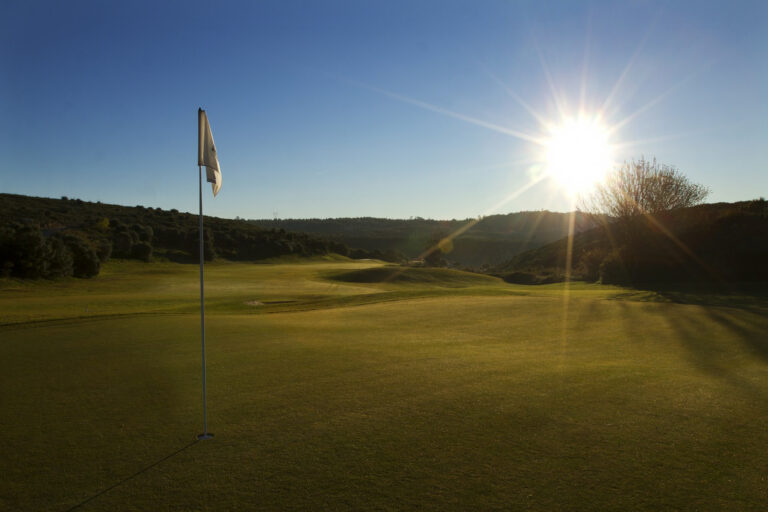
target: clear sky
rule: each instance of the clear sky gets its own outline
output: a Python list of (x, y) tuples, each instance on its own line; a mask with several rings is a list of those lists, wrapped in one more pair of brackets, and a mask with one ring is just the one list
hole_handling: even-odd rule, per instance
[(5, 192), (197, 211), (197, 107), (207, 109), (222, 166), (223, 188), (215, 201), (206, 189), (206, 213), (223, 217), (272, 218), (358, 216), (465, 218), (489, 213), (545, 209), (566, 211), (572, 203), (556, 182), (547, 178), (521, 192), (541, 166), (541, 146), (518, 136), (543, 132), (534, 114), (553, 124), (582, 107), (590, 116), (604, 107), (603, 123), (619, 127), (611, 136), (617, 161), (645, 155), (677, 167), (691, 179), (711, 187), (711, 201), (736, 201), (768, 195), (768, 2), (430, 1), (267, 1), (227, 2), (55, 1), (6, 1), (0, 21), (0, 191)]

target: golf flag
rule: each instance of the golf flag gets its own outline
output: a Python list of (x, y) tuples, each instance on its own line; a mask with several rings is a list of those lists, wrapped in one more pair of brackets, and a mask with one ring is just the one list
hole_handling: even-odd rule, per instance
[(212, 135), (210, 125), (205, 111), (199, 108), (198, 113), (198, 166), (206, 166), (207, 182), (212, 183), (212, 190), (215, 198), (221, 187), (222, 181), (221, 170), (217, 155), (216, 149)]

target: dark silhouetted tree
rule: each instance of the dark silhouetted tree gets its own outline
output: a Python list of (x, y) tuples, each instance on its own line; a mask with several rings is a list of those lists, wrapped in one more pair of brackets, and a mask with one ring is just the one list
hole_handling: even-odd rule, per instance
[(133, 258), (146, 262), (152, 262), (152, 246), (147, 242), (142, 241), (132, 246), (132, 254)]
[(101, 263), (99, 258), (96, 252), (87, 240), (79, 236), (71, 234), (67, 234), (62, 236), (63, 241), (72, 253), (73, 263), (73, 277), (86, 278), (98, 275)]
[(693, 206), (702, 202), (709, 195), (709, 190), (701, 184), (693, 183), (676, 168), (658, 163), (655, 158), (651, 161), (642, 158), (621, 165), (608, 174), (603, 183), (597, 185), (593, 193), (582, 201), (582, 208), (590, 213), (605, 215), (620, 220), (624, 220), (644, 214), (656, 214), (666, 211)]
[(13, 264), (12, 275), (24, 278), (37, 278), (44, 277), (47, 271), (48, 255), (48, 247), (40, 229), (36, 226), (17, 226), (11, 249)]
[(51, 278), (73, 276), (73, 253), (61, 237), (55, 236), (48, 239), (47, 243), (48, 247), (48, 256), (49, 262), (47, 268), (46, 277)]

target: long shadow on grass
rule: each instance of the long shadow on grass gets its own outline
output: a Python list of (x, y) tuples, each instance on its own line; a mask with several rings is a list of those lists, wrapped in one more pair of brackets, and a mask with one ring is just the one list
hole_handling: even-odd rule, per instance
[[(768, 396), (765, 389), (757, 386), (728, 363), (735, 347), (728, 346), (714, 333), (707, 329), (707, 325), (695, 318), (683, 315), (677, 315), (669, 320), (669, 324), (682, 333), (680, 337), (691, 354), (696, 360), (700, 369), (724, 380), (753, 399), (762, 402), (764, 407), (768, 406)], [(765, 326), (762, 330), (755, 326), (748, 328), (742, 327), (735, 319), (738, 311), (708, 307), (704, 309), (709, 320), (731, 333), (748, 352), (758, 357), (764, 364), (768, 362), (768, 342), (765, 338)], [(762, 320), (762, 317), (753, 317), (744, 320)]]
[(155, 467), (165, 461), (181, 453), (200, 441), (196, 439), (181, 448), (166, 456), (141, 469), (135, 473), (121, 480), (109, 487), (93, 495), (81, 502), (68, 509), (67, 512), (75, 510), (85, 505), (95, 499), (120, 486)]
[[(706, 285), (697, 286), (690, 284), (679, 288), (659, 287), (648, 287), (649, 291), (655, 294), (653, 300), (681, 304), (702, 306), (709, 319), (735, 334), (745, 347), (768, 363), (768, 339), (764, 325), (757, 326), (768, 319), (768, 296), (763, 285), (746, 284), (730, 289), (716, 289)], [(708, 334), (698, 322), (690, 321), (686, 327), (697, 332), (699, 340), (706, 339)], [(679, 330), (684, 327), (676, 322), (676, 317), (670, 324)], [(753, 318), (747, 318), (751, 314)]]
[[(659, 306), (654, 312), (664, 316), (668, 327), (675, 333), (675, 338), (687, 352), (691, 361), (699, 370), (727, 382), (753, 399), (762, 403), (764, 407), (768, 407), (768, 393), (740, 374), (738, 368), (734, 368), (730, 362), (739, 354), (739, 347), (730, 343), (718, 333), (717, 327), (732, 335), (741, 347), (764, 363), (768, 365), (768, 340), (765, 335), (768, 330), (768, 314), (759, 307), (757, 313), (751, 303), (740, 309), (731, 304), (727, 307), (709, 305), (705, 307), (693, 309), (675, 304), (670, 307)], [(624, 317), (638, 313), (623, 303)]]
[(627, 297), (637, 301), (644, 291), (649, 300), (665, 301), (681, 304), (688, 304), (704, 306), (727, 307), (743, 310), (759, 315), (768, 317), (768, 295), (765, 284), (755, 284), (751, 283), (731, 285), (722, 285), (718, 287), (705, 283), (701, 284), (689, 283), (675, 286), (667, 285), (645, 286), (635, 292), (627, 293)]
[(746, 348), (768, 363), (768, 339), (766, 325), (761, 325), (768, 320), (768, 294), (753, 287), (740, 291), (733, 291), (722, 293), (714, 293), (708, 292), (698, 293), (687, 291), (679, 292), (668, 290), (658, 291), (659, 295), (677, 303), (705, 306), (704, 310), (709, 319), (736, 335)]

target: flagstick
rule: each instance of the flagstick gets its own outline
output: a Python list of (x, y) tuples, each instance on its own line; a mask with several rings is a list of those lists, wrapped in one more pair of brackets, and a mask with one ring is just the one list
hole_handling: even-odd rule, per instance
[(204, 259), (203, 205), (202, 190), (202, 166), (199, 165), (199, 220), (200, 242), (199, 246), (200, 260), (200, 290), (201, 312), (201, 331), (202, 365), (202, 387), (203, 407), (204, 433), (197, 435), (198, 439), (203, 440), (212, 438), (213, 434), (207, 431), (206, 387), (205, 341), (204, 303), (203, 265)]

